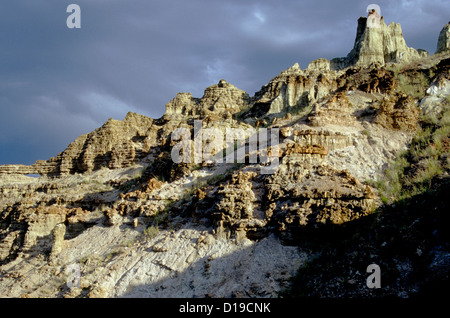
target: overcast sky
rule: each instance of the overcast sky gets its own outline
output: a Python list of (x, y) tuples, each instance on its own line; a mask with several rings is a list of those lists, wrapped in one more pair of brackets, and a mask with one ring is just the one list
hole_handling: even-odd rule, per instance
[[(0, 164), (15, 163), (29, 164), (55, 156), (79, 136), (101, 126), (108, 118), (123, 119), (128, 110), (155, 118), (162, 116), (166, 104), (179, 92), (191, 92), (194, 97), (202, 97), (204, 89), (223, 78), (253, 96), (269, 80), (297, 62), (304, 68), (314, 59), (346, 56), (353, 46), (358, 18), (366, 15), (367, 5), (374, 3), (379, 5), (387, 23), (400, 22), (408, 46), (424, 49), (431, 53), (435, 52), (439, 32), (449, 19), (450, 0), (357, 1), (248, 0), (2, 0), (0, 4)], [(81, 7), (81, 29), (69, 29), (66, 24), (67, 6), (73, 2)]]

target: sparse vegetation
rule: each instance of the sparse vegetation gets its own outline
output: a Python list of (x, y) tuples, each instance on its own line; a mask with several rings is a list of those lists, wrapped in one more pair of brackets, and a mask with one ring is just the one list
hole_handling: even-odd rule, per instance
[(301, 118), (307, 115), (311, 112), (312, 108), (312, 105), (305, 105), (307, 106), (302, 105), (299, 105), (292, 107), (289, 111), (293, 116), (297, 116)]
[(108, 262), (114, 258), (115, 257), (122, 254), (123, 252), (123, 250), (119, 248), (113, 250), (108, 254), (107, 254), (104, 261), (107, 262)]
[(449, 170), (448, 158), (450, 154), (449, 150), (450, 132), (450, 108), (448, 104), (444, 107), (444, 113), (438, 117), (435, 115), (423, 116), (420, 122), (420, 126), (417, 130), (408, 150), (400, 154), (385, 170), (385, 175), (376, 185), (380, 192), (382, 200), (385, 204), (406, 199), (418, 194), (433, 190), (434, 180)]
[(146, 240), (150, 240), (157, 236), (159, 234), (159, 230), (158, 226), (152, 225), (148, 227), (143, 231), (143, 236), (145, 239)]
[(105, 259), (100, 256), (95, 254), (91, 255), (89, 255), (82, 258), (78, 261), (79, 264), (88, 268), (92, 270), (97, 267), (101, 266), (103, 264), (104, 260)]
[[(423, 72), (417, 71), (413, 71), (413, 67), (409, 65), (403, 66), (400, 64), (395, 64), (392, 68), (396, 82), (396, 90), (397, 92), (406, 94), (414, 98), (419, 99), (424, 98), (426, 89), (429, 88), (430, 80), (434, 75), (433, 73), (427, 74)], [(414, 74), (411, 73), (414, 72)]]
[(209, 180), (210, 183), (213, 184), (214, 184), (221, 181), (225, 179), (227, 175), (225, 174), (220, 174), (216, 175)]
[(113, 187), (108, 184), (106, 184), (103, 182), (95, 178), (86, 178), (80, 183), (88, 187), (90, 191), (95, 192), (105, 192), (113, 190)]
[[(421, 116), (419, 126), (407, 150), (399, 153), (396, 159), (390, 162), (384, 172), (384, 176), (377, 182), (367, 182), (377, 188), (384, 205), (367, 217), (315, 234), (303, 242), (311, 242), (311, 249), (318, 257), (310, 260), (298, 269), (298, 274), (292, 279), (290, 287), (281, 293), (281, 297), (335, 297), (357, 295), (367, 297), (398, 296), (405, 292), (409, 295), (438, 295), (443, 287), (440, 275), (447, 275), (444, 270), (435, 277), (426, 277), (432, 258), (440, 257), (435, 254), (436, 245), (447, 246), (448, 238), (444, 224), (448, 224), (448, 181), (450, 150), (450, 105), (448, 96), (444, 102), (444, 112), (440, 114)], [(366, 276), (362, 274), (370, 263), (379, 264), (383, 272), (383, 288), (375, 290), (361, 288), (365, 283)], [(437, 242), (436, 237), (440, 237), (441, 242)]]
[(247, 107), (243, 107), (239, 112), (233, 114), (233, 118), (236, 120), (242, 120), (247, 112), (252, 108), (248, 106)]
[(118, 188), (120, 192), (126, 193), (135, 188), (139, 183), (143, 177), (144, 173), (144, 170), (137, 170), (133, 172), (128, 180), (121, 184)]

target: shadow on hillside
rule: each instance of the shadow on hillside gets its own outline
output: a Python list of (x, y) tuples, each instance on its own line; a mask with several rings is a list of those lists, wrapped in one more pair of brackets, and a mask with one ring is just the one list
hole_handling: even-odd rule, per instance
[[(212, 246), (205, 255), (180, 272), (171, 268), (172, 264), (167, 262), (167, 256), (162, 256), (161, 261), (153, 260), (154, 265), (161, 266), (163, 271), (167, 274), (165, 278), (154, 282), (130, 287), (128, 291), (118, 297), (131, 298), (185, 298), (232, 297), (259, 298), (276, 297), (278, 290), (276, 286), (287, 287), (291, 275), (295, 273), (297, 267), (304, 262), (304, 254), (300, 253), (297, 247), (282, 246), (274, 234), (249, 246), (242, 246), (237, 250), (221, 257), (214, 257), (220, 250), (221, 244)], [(173, 262), (179, 262), (178, 255), (172, 254)]]
[[(319, 256), (300, 269), (285, 297), (426, 297), (443, 297), (442, 291), (447, 288), (450, 271), (450, 243), (448, 230), (449, 218), (448, 212), (450, 183), (448, 179), (440, 182), (433, 191), (421, 194), (383, 208), (373, 214), (340, 226), (321, 229), (315, 233), (306, 233), (298, 237), (312, 250), (318, 252)], [(366, 273), (367, 265), (376, 264), (381, 268), (382, 288), (373, 290), (355, 284), (371, 275)]]

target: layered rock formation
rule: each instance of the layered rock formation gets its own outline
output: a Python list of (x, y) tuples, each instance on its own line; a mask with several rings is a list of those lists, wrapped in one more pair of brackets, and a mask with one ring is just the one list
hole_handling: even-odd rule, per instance
[(356, 124), (356, 118), (352, 116), (353, 108), (349, 100), (344, 93), (340, 92), (334, 95), (324, 103), (322, 104), (317, 103), (314, 108), (309, 115), (308, 119), (313, 126), (323, 126), (327, 124), (333, 124), (350, 126)]
[[(232, 121), (233, 114), (249, 109), (241, 116), (248, 123), (259, 123), (258, 118), (284, 115), (288, 112), (301, 112), (305, 107), (314, 105), (315, 108), (309, 119), (314, 123), (323, 120), (330, 122), (328, 116), (335, 106), (343, 117), (335, 123), (349, 124), (353, 121), (344, 112), (341, 104), (333, 106), (336, 92), (357, 89), (370, 93), (390, 93), (396, 86), (391, 72), (378, 68), (388, 63), (404, 63), (428, 56), (426, 52), (408, 47), (404, 39), (400, 25), (393, 23), (386, 25), (383, 17), (379, 18), (376, 11), (371, 11), (368, 17), (361, 17), (358, 21), (357, 33), (353, 50), (344, 58), (337, 58), (330, 61), (322, 58), (312, 61), (304, 71), (297, 63), (274, 78), (250, 99), (248, 94), (222, 79), (216, 84), (206, 88), (202, 98), (194, 98), (191, 93), (180, 93), (166, 105), (166, 111), (162, 119), (170, 124), (165, 124), (138, 114), (128, 114), (123, 121), (110, 119), (102, 127), (91, 133), (79, 137), (57, 156), (46, 161), (41, 160), (30, 166), (18, 165), (5, 165), (0, 167), (0, 174), (22, 175), (35, 174), (46, 176), (56, 176), (96, 170), (102, 167), (115, 168), (128, 167), (143, 160), (152, 160), (151, 148), (166, 143), (171, 131), (184, 119), (202, 119), (208, 122), (227, 122), (230, 127), (237, 124)], [(448, 23), (440, 32), (437, 53), (444, 53), (448, 51)], [(358, 72), (354, 68), (370, 68), (370, 72)], [(119, 140), (110, 137), (120, 135)]]
[(195, 118), (204, 117), (213, 114), (217, 116), (225, 118), (248, 107), (249, 98), (248, 94), (222, 79), (219, 83), (211, 86), (205, 89), (204, 94), (202, 98), (193, 98), (190, 93), (180, 93), (166, 105), (166, 110), (164, 116), (165, 119), (183, 118), (190, 117)]
[(417, 107), (412, 98), (406, 95), (395, 95), (391, 97), (383, 100), (376, 115), (375, 122), (386, 128), (407, 131), (413, 131), (416, 129), (420, 111)]
[(347, 171), (337, 170), (329, 167), (326, 163), (326, 151), (320, 147), (288, 147), (289, 151), (285, 151), (286, 155), (276, 174), (263, 180), (255, 171), (240, 172), (233, 175), (230, 182), (215, 189), (217, 203), (213, 209), (212, 215), (218, 233), (243, 237), (257, 238), (266, 235), (271, 231), (277, 232), (284, 240), (292, 242), (297, 235), (320, 224), (341, 224), (369, 214), (373, 211), (376, 205), (376, 197), (370, 187), (363, 185)]
[(337, 89), (336, 74), (314, 69), (309, 69), (305, 71), (301, 70), (298, 64), (295, 65), (282, 72), (274, 78), (258, 92), (255, 95), (252, 109), (249, 111), (249, 115), (255, 115), (260, 116), (283, 113), (293, 108), (298, 108), (313, 104), (317, 101), (327, 96), (332, 91)]
[(372, 10), (367, 17), (361, 17), (358, 21), (357, 32), (353, 49), (350, 52), (347, 57), (334, 59), (330, 61), (330, 68), (335, 69), (342, 69), (352, 65), (361, 66), (367, 66), (373, 63), (374, 64), (384, 65), (391, 62), (409, 62), (421, 57), (425, 57), (429, 55), (425, 50), (416, 50), (407, 46), (405, 42), (400, 24), (391, 22), (388, 26), (384, 21), (384, 17), (380, 18), (375, 10)]
[(444, 26), (439, 35), (437, 46), (436, 54), (444, 53), (449, 51), (450, 49), (450, 22)]
[[(316, 59), (303, 71), (297, 63), (280, 73), (252, 97), (224, 80), (207, 88), (200, 99), (188, 93), (180, 93), (167, 103), (165, 115), (157, 120), (130, 112), (122, 121), (110, 119), (101, 127), (78, 138), (56, 157), (27, 166), (11, 165), (0, 166), (0, 295), (31, 297), (159, 297), (276, 297), (300, 265), (312, 262), (316, 255), (302, 246), (317, 233), (327, 233), (367, 219), (382, 202), (374, 186), (397, 154), (407, 148), (419, 123), (421, 112), (431, 116), (441, 115), (448, 100), (449, 87), (448, 24), (439, 38), (438, 54), (431, 56), (407, 47), (398, 24), (387, 24), (373, 12), (359, 20), (354, 48), (345, 59)], [(276, 128), (280, 131), (279, 144), (256, 150), (259, 160), (244, 163), (214, 162), (173, 162), (171, 152), (178, 141), (171, 138), (176, 128), (185, 128), (193, 139), (197, 119), (202, 122), (202, 129), (218, 128), (224, 135), (228, 128), (238, 128), (244, 143), (230, 148), (250, 150), (251, 142), (244, 129)], [(273, 174), (260, 174), (268, 164), (260, 157), (273, 152), (278, 147), (279, 166)], [(79, 269), (79, 286), (69, 286), (67, 268)], [(448, 151), (447, 139), (434, 145), (436, 151)], [(26, 174), (40, 174), (42, 178), (28, 178)]]
[(59, 174), (72, 174), (76, 172), (86, 172), (96, 170), (102, 167), (115, 168), (127, 167), (135, 163), (149, 152), (150, 148), (156, 145), (157, 128), (153, 126), (153, 120), (141, 115), (129, 113), (123, 121), (117, 121), (113, 119), (108, 120), (102, 127), (91, 133), (80, 137), (74, 142), (63, 152), (57, 157), (60, 161), (59, 170)]
[(154, 120), (145, 116), (134, 113), (128, 113), (126, 117), (121, 121), (110, 119), (101, 127), (90, 133), (80, 136), (73, 142), (62, 152), (56, 156), (46, 161), (41, 160), (30, 166), (18, 165), (6, 165), (0, 167), (0, 174), (38, 174), (44, 176), (57, 176), (94, 171), (104, 167), (113, 169), (131, 166), (139, 161), (149, 154), (150, 149), (156, 146), (158, 141), (158, 133), (159, 127), (153, 124)]
[[(360, 81), (355, 88), (362, 89), (364, 84), (368, 91), (387, 91), (392, 89), (395, 83), (389, 82), (393, 77), (380, 68), (389, 63), (405, 64), (429, 56), (426, 51), (413, 49), (407, 46), (399, 23), (391, 23), (387, 26), (383, 17), (379, 18), (376, 11), (372, 11), (367, 18), (363, 16), (358, 20), (358, 24), (354, 47), (346, 57), (329, 60), (322, 58), (312, 61), (305, 70), (301, 70), (297, 63), (293, 66), (282, 72), (256, 93), (252, 103), (254, 107), (249, 111), (248, 116), (264, 116), (282, 114), (291, 111), (296, 111), (308, 105), (312, 105), (321, 100), (328, 97), (338, 90), (348, 90), (353, 88), (349, 86), (353, 79), (359, 80), (352, 76), (355, 68), (371, 68), (372, 72), (365, 82)], [(439, 43), (446, 43), (445, 27), (441, 33)]]

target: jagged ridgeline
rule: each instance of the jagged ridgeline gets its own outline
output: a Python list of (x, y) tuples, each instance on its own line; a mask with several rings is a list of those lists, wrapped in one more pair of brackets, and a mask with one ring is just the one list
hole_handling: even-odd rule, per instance
[[(436, 52), (432, 54), (406, 46), (399, 23), (388, 24), (375, 11), (359, 19), (354, 46), (347, 56), (330, 60), (319, 57), (302, 70), (297, 63), (279, 74), (252, 96), (224, 80), (207, 88), (200, 99), (189, 93), (180, 93), (167, 103), (165, 114), (157, 120), (131, 112), (122, 120), (109, 119), (102, 127), (79, 137), (55, 157), (28, 165), (0, 165), (0, 295), (38, 297), (110, 297), (133, 296), (156, 297), (275, 297), (290, 284), (289, 280), (301, 265), (304, 270), (320, 254), (329, 257), (320, 264), (329, 264), (331, 252), (322, 250), (335, 233), (353, 227), (358, 222), (369, 222), (384, 206), (397, 200), (395, 189), (412, 187), (411, 183), (391, 170), (401, 152), (411, 169), (402, 168), (405, 173), (421, 175), (433, 169), (432, 179), (421, 178), (421, 186), (438, 178), (441, 185), (448, 177), (450, 78), (449, 23), (440, 32)], [(279, 129), (278, 169), (271, 174), (260, 174), (266, 163), (251, 161), (248, 151), (243, 162), (174, 162), (171, 151), (179, 141), (171, 134), (182, 127), (191, 133), (188, 142), (194, 143), (195, 124), (199, 120), (203, 129), (215, 128), (225, 137), (230, 129), (241, 132)], [(419, 283), (400, 289), (398, 282), (378, 293), (370, 294), (361, 275), (348, 275), (338, 295), (411, 295), (421, 288)], [(448, 242), (432, 243), (426, 237), (422, 243), (419, 255), (427, 255), (427, 261), (420, 259), (420, 266), (440, 277), (446, 271), (433, 271), (432, 267), (448, 258)], [(241, 138), (241, 144), (231, 144), (215, 151), (219, 156), (228, 148), (235, 150), (251, 148), (251, 139)], [(426, 151), (419, 133), (433, 139), (434, 152)], [(365, 270), (345, 263), (346, 268), (361, 273)], [(272, 143), (268, 149), (258, 149), (260, 155), (274, 151)], [(363, 246), (352, 243), (355, 251), (366, 253)], [(412, 145), (417, 145), (415, 155), (406, 156)], [(379, 235), (395, 235), (395, 231), (384, 231)], [(386, 170), (398, 179), (386, 178)], [(367, 232), (378, 233), (370, 224)], [(202, 142), (203, 151), (211, 145)], [(430, 251), (445, 251), (437, 256)], [(373, 251), (377, 246), (367, 244)], [(78, 279), (68, 282), (73, 275)]]

